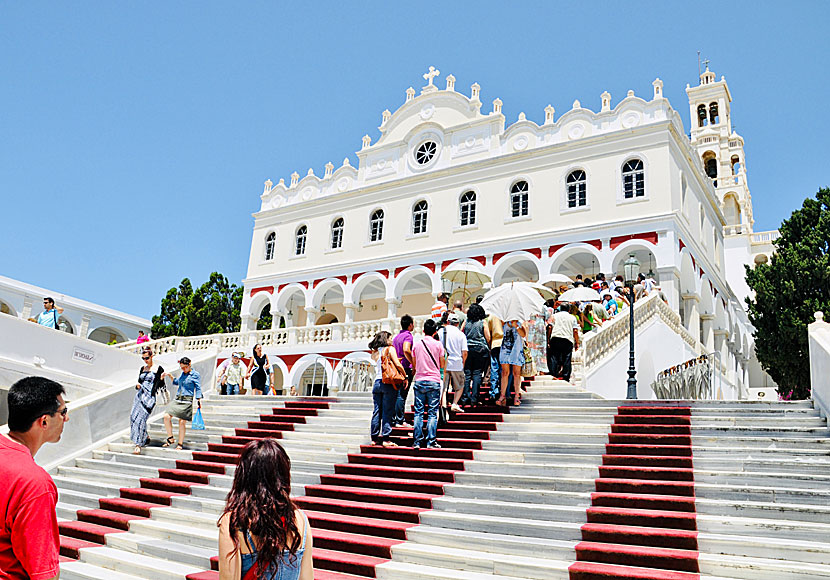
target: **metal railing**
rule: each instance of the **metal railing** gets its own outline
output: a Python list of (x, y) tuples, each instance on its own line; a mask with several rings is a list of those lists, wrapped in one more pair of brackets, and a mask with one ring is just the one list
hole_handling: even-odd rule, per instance
[(660, 372), (651, 387), (658, 399), (706, 400), (715, 398), (717, 391), (714, 379), (720, 380), (720, 373), (716, 373), (716, 367), (720, 366), (720, 353), (714, 352), (705, 354)]

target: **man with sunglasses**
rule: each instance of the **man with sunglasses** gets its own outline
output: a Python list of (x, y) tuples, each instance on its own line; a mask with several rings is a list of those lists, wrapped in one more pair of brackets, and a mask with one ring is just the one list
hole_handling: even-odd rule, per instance
[(7, 435), (0, 435), (0, 537), (0, 578), (18, 580), (51, 580), (59, 577), (59, 535), (56, 515), (57, 489), (50, 475), (33, 461), (35, 454), (46, 443), (55, 443), (60, 440), (65, 423), (68, 419), (66, 403), (63, 399), (64, 389), (59, 383), (42, 377), (27, 377), (13, 384), (8, 393), (9, 431)]
[(43, 299), (44, 311), (39, 314), (36, 320), (38, 324), (46, 327), (60, 330), (60, 327), (58, 323), (59, 316), (63, 313), (64, 309), (56, 306), (54, 301), (50, 296)]

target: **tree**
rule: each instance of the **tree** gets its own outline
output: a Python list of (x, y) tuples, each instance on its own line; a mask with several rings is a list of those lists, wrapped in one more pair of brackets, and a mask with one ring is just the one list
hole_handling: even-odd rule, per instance
[(257, 330), (270, 330), (272, 326), (272, 322), (273, 318), (271, 314), (270, 308), (270, 304), (266, 304), (263, 308), (257, 321)]
[(188, 336), (229, 332), (237, 332), (240, 328), (241, 320), (240, 316), (243, 288), (230, 284), (227, 278), (218, 272), (213, 272), (207, 281), (194, 292), (190, 280), (185, 277), (177, 288), (171, 288), (161, 303), (160, 314), (153, 317), (152, 335), (155, 339), (169, 336)]
[(777, 248), (769, 263), (746, 268), (746, 281), (755, 294), (754, 299), (747, 298), (749, 317), (755, 328), (755, 348), (760, 363), (778, 385), (778, 392), (788, 398), (802, 399), (810, 397), (810, 385), (807, 325), (812, 322), (816, 311), (830, 311), (830, 189), (824, 188), (818, 191), (815, 199), (809, 198), (780, 227), (781, 236), (776, 243)]

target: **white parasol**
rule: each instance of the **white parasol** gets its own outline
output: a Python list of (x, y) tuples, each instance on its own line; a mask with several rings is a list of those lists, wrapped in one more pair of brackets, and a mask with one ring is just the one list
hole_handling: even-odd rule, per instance
[(589, 287), (579, 286), (562, 293), (559, 297), (560, 302), (585, 302), (602, 300), (599, 292)]
[(537, 291), (544, 300), (553, 299), (557, 297), (557, 292), (550, 288), (542, 284), (535, 282), (526, 282)]
[(545, 276), (543, 281), (540, 281), (543, 285), (557, 290), (559, 286), (565, 284), (572, 284), (573, 280), (566, 275), (557, 273), (553, 273)]
[(479, 263), (466, 261), (451, 266), (442, 272), (441, 277), (455, 284), (463, 285), (463, 289), (462, 298), (467, 299), (467, 287), (478, 288), (491, 281), (491, 277), (485, 272)]
[(504, 284), (487, 292), (481, 304), (485, 311), (505, 321), (515, 320), (526, 321), (543, 310), (544, 302), (537, 289), (529, 283), (521, 282)]

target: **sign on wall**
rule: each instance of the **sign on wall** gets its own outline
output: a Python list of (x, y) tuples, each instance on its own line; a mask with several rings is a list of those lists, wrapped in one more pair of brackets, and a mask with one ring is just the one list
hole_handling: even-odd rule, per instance
[(96, 354), (95, 352), (84, 349), (78, 347), (74, 347), (72, 358), (73, 360), (89, 364), (94, 364), (96, 358)]

